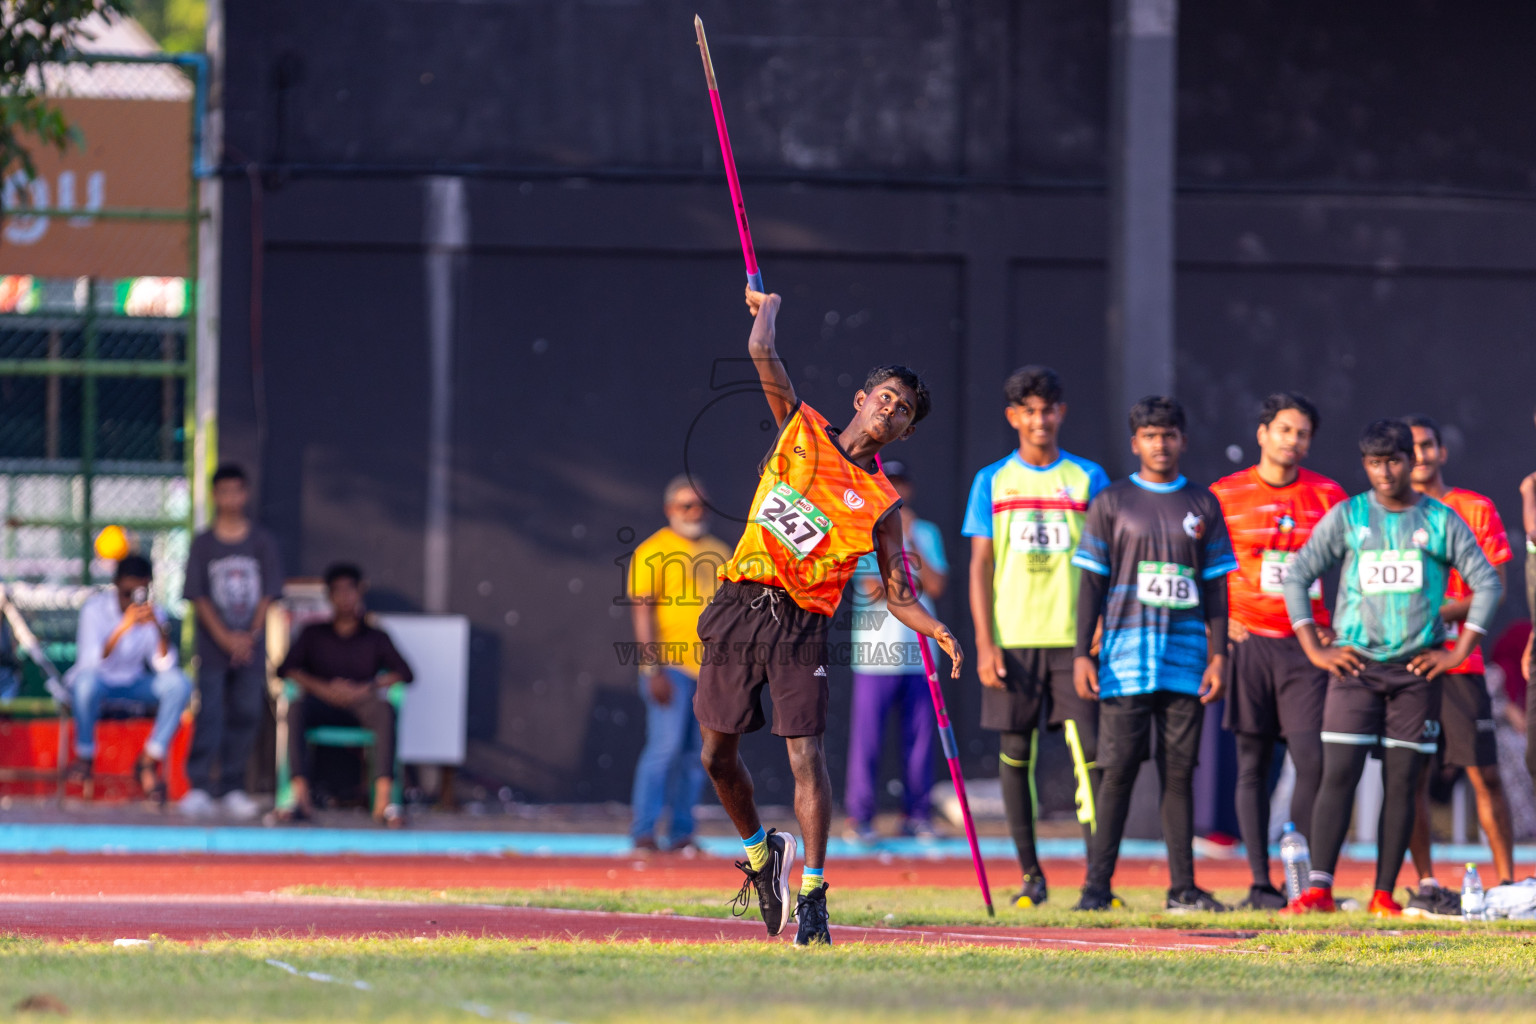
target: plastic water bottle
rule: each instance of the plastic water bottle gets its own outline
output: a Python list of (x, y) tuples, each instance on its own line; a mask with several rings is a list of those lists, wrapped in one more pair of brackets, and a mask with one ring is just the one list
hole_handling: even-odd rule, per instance
[(1461, 905), (1463, 920), (1468, 921), (1479, 921), (1484, 919), (1485, 903), (1485, 893), (1475, 864), (1468, 862), (1462, 884)]
[(1284, 869), (1286, 893), (1288, 900), (1296, 900), (1306, 891), (1310, 884), (1311, 867), (1309, 846), (1304, 836), (1297, 831), (1293, 822), (1286, 822), (1280, 842), (1280, 855)]

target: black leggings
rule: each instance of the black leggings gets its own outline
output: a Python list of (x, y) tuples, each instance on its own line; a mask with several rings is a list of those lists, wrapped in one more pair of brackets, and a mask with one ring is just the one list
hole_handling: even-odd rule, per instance
[(1033, 777), (1037, 732), (1001, 732), (1000, 738), (999, 780), (1006, 818), (1022, 873), (1027, 876), (1041, 874), (1038, 862), (1034, 834), (1035, 798)]
[(1193, 776), (1197, 764), (1205, 709), (1195, 697), (1160, 692), (1131, 698), (1118, 698), (1120, 705), (1108, 705), (1100, 712), (1099, 757), (1111, 751), (1111, 764), (1105, 766), (1097, 794), (1097, 828), (1090, 849), (1086, 888), (1108, 889), (1112, 879), (1136, 780), (1151, 734), (1156, 734), (1154, 758), (1160, 782), (1160, 808), (1170, 876), (1169, 895), (1180, 895), (1195, 887), (1193, 856)]
[[(1330, 885), (1348, 829), (1355, 792), (1371, 747), (1327, 742), (1324, 746), (1323, 775), (1314, 814), (1315, 840), (1312, 844), (1314, 885)], [(1417, 780), (1429, 758), (1418, 751), (1404, 747), (1387, 747), (1382, 751), (1384, 792), (1378, 828), (1378, 861), (1375, 889), (1392, 892), (1413, 830)]]
[[(1004, 732), (1000, 733), (999, 779), (1006, 818), (1022, 873), (1031, 876), (1041, 876), (1035, 841), (1034, 823), (1037, 809), (1034, 777), (1039, 732)], [(1102, 779), (1102, 771), (1094, 766), (1097, 754), (1095, 736), (1087, 730), (1077, 730), (1085, 765), (1073, 764), (1074, 783), (1081, 784), (1078, 774), (1086, 768), (1088, 778), (1088, 801), (1092, 807)], [(1093, 846), (1093, 825), (1085, 822), (1082, 826), (1086, 853), (1091, 854)]]
[[(1247, 852), (1254, 885), (1270, 886), (1268, 846), (1270, 812), (1270, 780), (1276, 741), (1273, 737), (1238, 733), (1235, 737), (1238, 763), (1235, 802), (1241, 836)], [(1318, 734), (1287, 740), (1296, 775), (1290, 818), (1298, 830), (1310, 842), (1312, 838), (1312, 816), (1322, 772), (1322, 742)]]

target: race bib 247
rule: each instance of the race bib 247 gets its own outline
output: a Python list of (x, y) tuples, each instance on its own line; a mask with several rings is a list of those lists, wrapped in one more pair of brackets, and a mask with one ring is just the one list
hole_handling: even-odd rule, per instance
[(765, 494), (763, 500), (753, 512), (753, 520), (764, 527), (799, 559), (806, 558), (832, 528), (831, 519), (801, 494), (786, 483), (780, 482)]

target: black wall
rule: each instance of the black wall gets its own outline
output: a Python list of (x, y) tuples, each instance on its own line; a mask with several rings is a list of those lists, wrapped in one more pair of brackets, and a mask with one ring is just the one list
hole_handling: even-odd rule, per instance
[[(612, 645), (630, 638), (616, 561), (660, 523), (660, 486), (685, 464), (711, 486), (724, 513), (743, 511), (766, 439), (762, 399), (736, 389), (747, 330), (741, 267), (690, 22), (696, 7), (670, 3), (238, 2), (228, 7), (220, 448), (260, 469), (261, 514), (280, 534), (292, 572), (314, 573), (336, 557), (365, 563), (384, 603), (409, 608), (422, 602), (429, 373), (423, 214), (428, 174), (464, 176), (470, 239), (454, 283), (451, 601), (473, 624), (470, 769), (537, 799), (624, 799), (640, 740), (641, 702)], [(1536, 13), (1509, 4), (1198, 2), (1180, 5), (1177, 387), (1192, 413), (1191, 477), (1205, 482), (1254, 457), (1252, 409), (1267, 391), (1298, 387), (1319, 401), (1325, 422), (1312, 464), (1355, 489), (1364, 483), (1351, 449), (1357, 427), (1375, 416), (1423, 410), (1448, 424), (1452, 481), (1493, 495), (1518, 535), (1517, 478), (1531, 469), (1536, 302), (1536, 140), (1527, 107), (1536, 90)], [(943, 526), (956, 572), (940, 614), (969, 637), (960, 518), (971, 474), (1010, 449), (999, 384), (1022, 361), (1051, 362), (1068, 378), (1067, 447), (1124, 469), (1123, 413), (1103, 403), (1107, 3), (889, 2), (785, 3), (703, 5), (766, 281), (785, 296), (779, 343), (803, 397), (838, 420), (870, 364), (898, 359), (923, 369), (935, 389), (935, 411), (900, 454), (918, 476), (920, 513)], [(991, 774), (995, 747), (976, 727), (977, 684), (969, 672), (949, 698), (971, 773)], [(753, 740), (765, 798), (788, 797), (787, 767), (764, 735)], [(847, 670), (833, 674), (835, 720), (847, 713)], [(828, 734), (839, 779), (845, 721)], [(1522, 611), (1517, 569), (1505, 615)], [(720, 514), (716, 530), (734, 542), (737, 524)]]

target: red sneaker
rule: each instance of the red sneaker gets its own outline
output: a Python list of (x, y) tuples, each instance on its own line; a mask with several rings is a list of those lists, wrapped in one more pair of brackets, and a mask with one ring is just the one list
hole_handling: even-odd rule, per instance
[(1291, 901), (1281, 913), (1286, 914), (1303, 914), (1315, 912), (1331, 913), (1337, 911), (1331, 887), (1314, 887), (1308, 889), (1299, 897)]
[(1394, 900), (1391, 891), (1375, 890), (1368, 908), (1369, 914), (1374, 917), (1386, 918), (1391, 917), (1402, 917), (1404, 908)]

